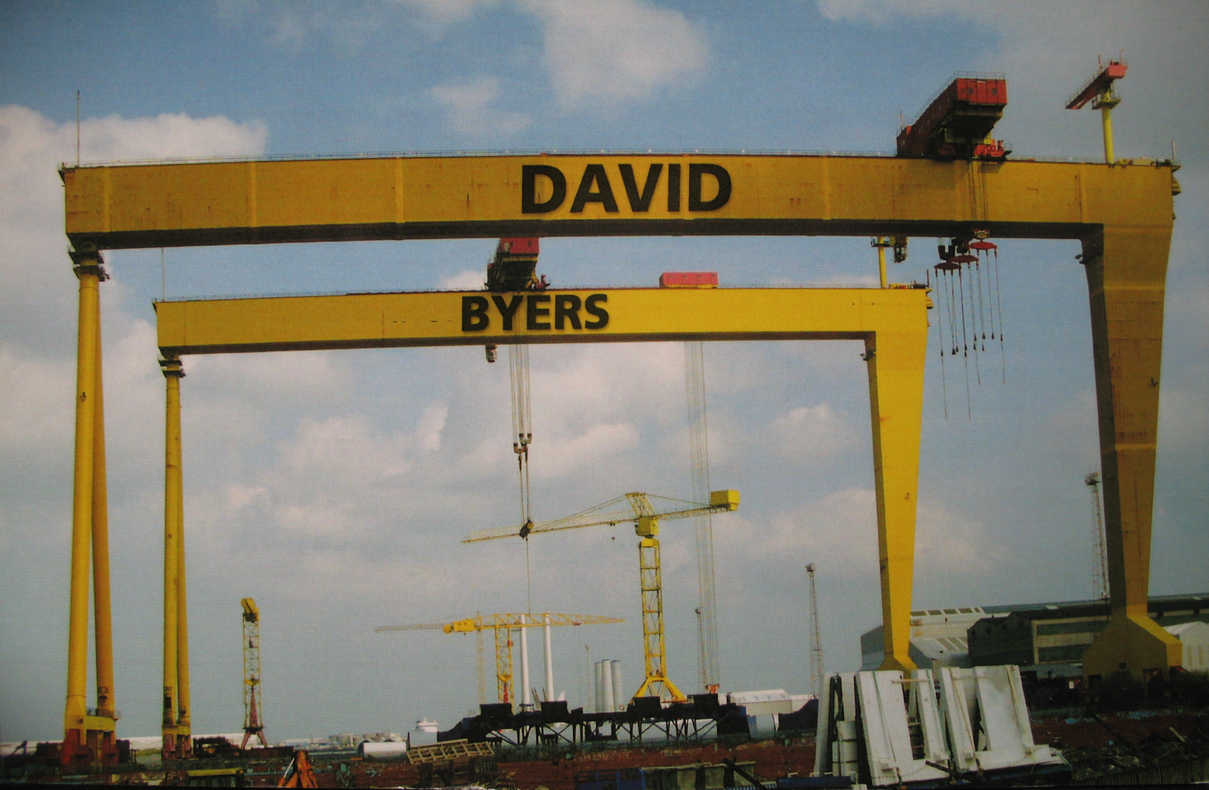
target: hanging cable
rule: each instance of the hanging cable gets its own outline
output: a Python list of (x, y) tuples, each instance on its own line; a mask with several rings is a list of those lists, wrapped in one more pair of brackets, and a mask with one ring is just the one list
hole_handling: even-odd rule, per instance
[(991, 315), (991, 336), (992, 342), (998, 333), (1001, 355), (1001, 381), (1006, 384), (1006, 361), (1004, 351), (1004, 331), (999, 279), (998, 246), (988, 239), (989, 234), (986, 230), (975, 231), (976, 241), (971, 242), (969, 246), (977, 252), (987, 268), (987, 302)]
[(999, 317), (999, 338), (1001, 349), (1001, 368), (1002, 382), (1006, 384), (1006, 361), (1004, 349), (1004, 322), (1000, 300), (999, 272), (998, 253), (996, 248), (993, 252), (994, 259), (995, 281), (995, 293), (997, 310)]
[[(939, 310), (939, 305), (943, 303), (943, 299), (937, 299), (938, 313), (936, 324), (937, 328), (937, 345), (939, 354), (942, 385), (942, 401), (945, 419), (948, 420), (947, 399), (947, 383), (944, 359), (945, 355), (944, 334), (943, 330), (944, 318), (943, 311)], [(925, 270), (927, 287), (930, 291), (933, 286), (930, 270)], [(938, 269), (936, 288), (940, 292), (941, 274)]]

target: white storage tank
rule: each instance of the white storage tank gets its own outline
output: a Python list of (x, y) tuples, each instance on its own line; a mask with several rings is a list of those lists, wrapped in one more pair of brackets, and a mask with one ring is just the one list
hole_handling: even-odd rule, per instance
[(406, 755), (407, 745), (404, 741), (389, 741), (383, 742), (363, 741), (357, 747), (358, 756), (367, 761), (395, 761), (403, 759)]
[(619, 694), (623, 696), (624, 692), (620, 691), (621, 685), (620, 661), (607, 659), (601, 659), (595, 663), (596, 687), (595, 693), (596, 703), (596, 711), (601, 712), (617, 711)]

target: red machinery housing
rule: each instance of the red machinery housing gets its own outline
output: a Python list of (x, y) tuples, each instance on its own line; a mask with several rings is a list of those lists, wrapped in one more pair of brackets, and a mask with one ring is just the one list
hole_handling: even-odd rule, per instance
[(537, 279), (535, 271), (539, 253), (539, 239), (535, 237), (521, 237), (517, 238), (500, 238), (494, 257), (487, 266), (487, 289), (493, 291), (541, 290), (547, 286), (544, 279)]
[(1008, 154), (1001, 140), (991, 140), (989, 135), (995, 124), (1002, 116), (1007, 100), (1006, 78), (1001, 77), (979, 76), (956, 77), (926, 108), (915, 123), (904, 127), (897, 136), (897, 155), (944, 158), (971, 158), (1001, 160)]
[(659, 287), (672, 288), (717, 288), (719, 281), (717, 272), (665, 272), (660, 275)]
[(1096, 74), (1087, 84), (1068, 101), (1066, 109), (1081, 109), (1088, 102), (1098, 98), (1109, 92), (1114, 81), (1125, 76), (1127, 69), (1127, 65), (1122, 59), (1112, 59), (1105, 65), (1101, 60)]

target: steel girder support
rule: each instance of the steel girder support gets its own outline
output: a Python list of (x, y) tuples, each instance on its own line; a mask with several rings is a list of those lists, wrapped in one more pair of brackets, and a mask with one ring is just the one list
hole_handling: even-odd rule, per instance
[[(99, 252), (71, 253), (79, 284), (72, 539), (69, 591), (68, 659), (63, 741), (59, 760), (65, 768), (77, 769), (92, 764), (115, 765), (117, 756), (112, 633), (110, 613), (110, 584), (108, 536), (99, 285), (107, 277)], [(94, 711), (87, 710), (87, 672), (89, 577), (90, 558), (93, 584), (97, 703)]]
[(909, 624), (913, 583), (916, 513), (926, 342), (926, 327), (879, 332), (865, 340), (865, 357), (868, 373), (877, 513), (878, 544), (884, 636), (884, 657), (881, 669), (909, 670), (916, 668), (909, 656)]
[(1166, 268), (1170, 241), (1170, 229), (1140, 228), (1108, 228), (1083, 241), (1083, 258), (1089, 287), (1094, 365), (1097, 395), (1111, 612), (1109, 621), (1084, 656), (1084, 675), (1104, 678), (1122, 669), (1139, 679), (1166, 673), (1181, 662), (1181, 643), (1151, 619), (1147, 611), (1159, 399)]
[(162, 754), (164, 760), (190, 756), (192, 743), (189, 710), (189, 685), (184, 546), (180, 381), (185, 376), (180, 359), (166, 357), (160, 363), (166, 386), (165, 407), (165, 461), (163, 630)]

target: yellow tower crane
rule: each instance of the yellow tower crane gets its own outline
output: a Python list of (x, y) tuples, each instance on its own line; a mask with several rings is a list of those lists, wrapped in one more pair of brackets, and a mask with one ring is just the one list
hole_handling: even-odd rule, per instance
[[(684, 701), (686, 697), (667, 676), (664, 632), (660, 550), (658, 534), (660, 520), (689, 518), (702, 515), (737, 510), (739, 503), (739, 493), (734, 490), (711, 491), (709, 503), (692, 502), (640, 492), (630, 492), (561, 519), (537, 523), (527, 522), (522, 526), (485, 530), (473, 533), (462, 541), (468, 543), (519, 536), (525, 539), (532, 534), (603, 525), (614, 526), (620, 523), (633, 522), (638, 539), (640, 591), (644, 645), (645, 678), (633, 697), (637, 698), (650, 693), (676, 701)], [(611, 508), (627, 500), (632, 512), (610, 512)], [(651, 499), (669, 503), (665, 509), (657, 510)]]
[(244, 683), (244, 705), (245, 711), (244, 734), (240, 748), (245, 748), (252, 737), (258, 738), (262, 746), (268, 746), (261, 717), (261, 672), (259, 612), (253, 598), (241, 598), (242, 616)]
[[(590, 615), (542, 612), (538, 613), (499, 613), (475, 616), (446, 622), (379, 626), (375, 628), (375, 632), (385, 632), (419, 630), (439, 630), (445, 633), (481, 633), (488, 630), (493, 631), (495, 643), (497, 693), (498, 702), (511, 703), (513, 699), (513, 685), (512, 632), (523, 628), (544, 627), (562, 627), (617, 623), (625, 622), (622, 618)], [(478, 653), (480, 679), (482, 675), (482, 654), (480, 641)]]

